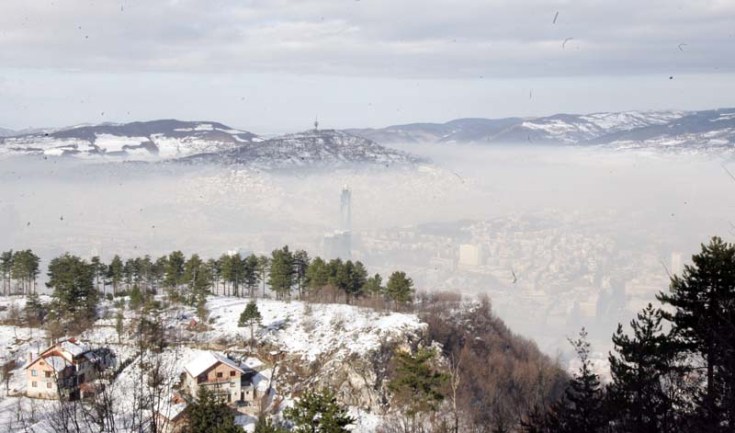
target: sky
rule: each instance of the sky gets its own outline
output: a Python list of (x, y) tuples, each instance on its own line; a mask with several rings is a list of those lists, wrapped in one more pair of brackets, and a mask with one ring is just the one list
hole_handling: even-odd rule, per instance
[(676, 109), (689, 110), (735, 106), (735, 1), (725, 0), (232, 0), (1, 0), (0, 5), (0, 127), (15, 129), (168, 118), (217, 121), (262, 134), (308, 129), (317, 115), (323, 127), (375, 127), (421, 121), (442, 122), (461, 117), (533, 116), (604, 111)]

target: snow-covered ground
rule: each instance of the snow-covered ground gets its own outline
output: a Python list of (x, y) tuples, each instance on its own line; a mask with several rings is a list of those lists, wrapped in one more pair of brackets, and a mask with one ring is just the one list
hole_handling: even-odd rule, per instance
[[(128, 310), (124, 311), (124, 334), (119, 337), (114, 325), (117, 309), (110, 301), (103, 301), (98, 310), (100, 317), (94, 327), (81, 334), (78, 339), (91, 347), (108, 347), (116, 354), (117, 364), (128, 364), (108, 387), (113, 396), (118, 426), (131, 423), (130, 413), (136, 400), (142, 395), (141, 378), (148, 377), (140, 367), (158, 362), (165, 376), (161, 385), (162, 395), (170, 395), (177, 385), (185, 365), (201, 355), (207, 345), (217, 342), (227, 342), (226, 352), (257, 372), (253, 381), (261, 396), (271, 389), (270, 401), (279, 401), (280, 410), (293, 404), (288, 386), (279, 382), (276, 363), (247, 354), (245, 343), (251, 333), (249, 327), (237, 327), (238, 319), (250, 299), (211, 296), (206, 304), (211, 316), (205, 332), (194, 332), (186, 329), (195, 316), (193, 308), (177, 306), (165, 309), (161, 316), (164, 328), (179, 335), (184, 342), (171, 345), (158, 355), (147, 353), (141, 357), (136, 348), (137, 337), (130, 328), (138, 313)], [(414, 314), (379, 312), (369, 309), (337, 304), (308, 304), (298, 301), (284, 302), (258, 298), (257, 304), (263, 319), (255, 332), (257, 340), (286, 358), (306, 365), (318, 359), (338, 363), (350, 356), (363, 356), (379, 348), (383, 342), (393, 339), (400, 340), (406, 335), (423, 333), (426, 326)], [(21, 412), (33, 432), (52, 431), (53, 414), (59, 403), (22, 397), (25, 387), (24, 367), (30, 354), (36, 355), (47, 348), (46, 334), (42, 330), (4, 325), (0, 327), (0, 357), (4, 364), (13, 358), (17, 363), (9, 382), (9, 393), (3, 388), (0, 394), (0, 432), (24, 431), (17, 415)], [(351, 407), (350, 412), (357, 420), (354, 432), (375, 432), (381, 418), (363, 408)], [(17, 296), (0, 298), (0, 320), (8, 320), (10, 308), (23, 309), (24, 298)], [(236, 419), (250, 431), (254, 428), (255, 417), (245, 414)], [(164, 404), (162, 411), (176, 410), (175, 406)], [(43, 303), (51, 300), (43, 295)]]
[[(305, 304), (299, 301), (284, 302), (262, 299), (258, 303), (258, 307), (263, 317), (262, 325), (257, 333), (260, 339), (276, 346), (287, 353), (301, 356), (308, 361), (314, 361), (320, 356), (328, 353), (332, 356), (342, 358), (352, 354), (363, 355), (378, 348), (384, 339), (421, 331), (427, 326), (413, 314), (391, 313), (381, 313), (370, 309), (338, 304)], [(199, 335), (201, 339), (213, 341), (223, 337), (249, 339), (249, 328), (237, 328), (239, 316), (249, 300), (226, 298), (213, 298), (208, 303), (210, 318), (214, 318), (213, 330)]]

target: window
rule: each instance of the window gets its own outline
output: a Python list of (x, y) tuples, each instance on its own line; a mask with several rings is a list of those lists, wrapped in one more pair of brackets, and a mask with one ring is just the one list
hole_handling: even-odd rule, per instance
[(32, 381), (32, 385), (31, 386), (35, 388), (36, 386), (37, 388), (37, 383), (36, 381)]
[(234, 371), (230, 371), (230, 377), (234, 377), (236, 374), (237, 373), (233, 370)]
[(207, 375), (203, 374), (197, 377), (197, 383), (202, 383), (207, 382)]
[(32, 372), (32, 376), (35, 377), (39, 374), (38, 373), (37, 370), (34, 369), (30, 372)]
[(50, 378), (52, 376), (51, 372), (47, 372), (49, 371), (45, 372), (45, 376), (46, 378)]
[(217, 378), (221, 378), (223, 377), (223, 373), (222, 372), (218, 372), (217, 374), (216, 372), (216, 376)]
[(46, 387), (50, 389), (51, 387), (52, 389), (52, 384), (51, 382), (47, 382), (46, 385)]

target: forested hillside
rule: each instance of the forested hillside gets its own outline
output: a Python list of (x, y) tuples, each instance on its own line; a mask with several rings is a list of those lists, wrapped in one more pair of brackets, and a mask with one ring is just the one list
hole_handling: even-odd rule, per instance
[[(416, 294), (411, 277), (398, 269), (386, 278), (369, 272), (361, 262), (321, 259), (284, 247), (266, 255), (225, 254), (209, 259), (176, 251), (158, 258), (113, 256), (107, 261), (95, 256), (88, 260), (65, 253), (44, 266), (32, 251), (8, 251), (0, 255), (3, 291), (0, 333), (7, 351), (2, 358), (5, 388), (0, 407), (0, 424), (8, 431), (137, 431), (147, 425), (153, 431), (166, 431), (157, 419), (162, 410), (173, 411), (168, 397), (184, 391), (178, 374), (201, 350), (213, 350), (239, 362), (258, 365), (253, 386), (262, 397), (257, 407), (231, 412), (210, 395), (189, 396), (190, 432), (284, 429), (302, 432), (303, 411), (345, 411), (337, 430), (348, 427), (354, 431), (492, 431), (518, 428), (531, 409), (558, 400), (567, 378), (562, 369), (529, 341), (514, 335), (492, 311), (489, 300), (463, 299), (458, 293)], [(24, 373), (30, 355), (41, 353), (47, 345), (73, 337), (91, 346), (110, 350), (115, 356), (115, 367), (95, 383), (99, 392), (90, 398), (46, 401), (29, 398), (30, 385)], [(228, 430), (209, 430), (196, 423), (214, 413)], [(43, 267), (46, 271), (48, 296), (35, 282)], [(63, 424), (71, 417), (78, 419), (72, 428)]]

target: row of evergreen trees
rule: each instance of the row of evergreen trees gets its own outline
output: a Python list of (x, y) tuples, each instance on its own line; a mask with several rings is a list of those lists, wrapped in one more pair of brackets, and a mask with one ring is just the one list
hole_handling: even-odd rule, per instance
[(649, 433), (688, 432), (724, 433), (735, 431), (735, 246), (715, 237), (692, 260), (692, 265), (685, 267), (682, 275), (672, 277), (669, 292), (658, 293), (659, 308), (649, 304), (630, 324), (630, 334), (620, 324), (612, 339), (615, 350), (609, 355), (611, 382), (603, 386), (592, 368), (585, 332), (572, 342), (582, 363), (579, 372), (571, 382), (563, 399), (546, 411), (539, 411), (526, 422), (525, 428), (528, 433), (603, 432)]
[(37, 278), (40, 273), (40, 258), (29, 249), (17, 251), (9, 250), (0, 253), (0, 277), (2, 284), (2, 293), (7, 296), (12, 293), (19, 293), (28, 294), (35, 291)]
[[(206, 316), (204, 309), (207, 295), (215, 293), (230, 296), (256, 296), (261, 290), (264, 296), (267, 288), (277, 297), (283, 299), (295, 296), (305, 299), (318, 295), (323, 290), (348, 301), (362, 297), (382, 298), (397, 304), (407, 304), (413, 300), (413, 281), (403, 272), (393, 272), (385, 286), (379, 273), (370, 277), (363, 263), (335, 259), (328, 262), (318, 257), (312, 260), (305, 251), (292, 252), (287, 246), (273, 251), (270, 257), (251, 255), (243, 257), (238, 254), (224, 254), (218, 259), (203, 260), (197, 253), (187, 257), (180, 250), (155, 259), (147, 256), (124, 259), (116, 255), (106, 264), (98, 256), (88, 260), (69, 254), (56, 257), (49, 263), (47, 287), (51, 289), (54, 300), (48, 312), (53, 316), (68, 322), (93, 319), (98, 301), (102, 294), (112, 297), (123, 294), (130, 295), (131, 306), (140, 305), (149, 294), (165, 291), (172, 300), (195, 306)], [(39, 272), (39, 260), (31, 250), (8, 253), (11, 258), (9, 276), (34, 282)], [(27, 293), (32, 293), (34, 284), (24, 283), (28, 288)], [(38, 317), (43, 313), (34, 311), (32, 317)]]
[(318, 257), (312, 260), (304, 250), (292, 251), (286, 246), (271, 253), (270, 257), (251, 255), (243, 257), (238, 254), (224, 254), (217, 259), (204, 260), (197, 253), (187, 257), (179, 250), (155, 259), (147, 256), (124, 259), (117, 255), (108, 263), (102, 262), (99, 257), (94, 257), (88, 262), (95, 287), (102, 293), (110, 293), (114, 296), (137, 289), (147, 293), (168, 290), (180, 296), (186, 303), (194, 304), (207, 293), (222, 294), (228, 296), (256, 296), (261, 289), (264, 295), (267, 287), (277, 298), (308, 297), (327, 287), (331, 288), (348, 300), (365, 296), (386, 298), (397, 303), (409, 303), (413, 296), (413, 281), (402, 272), (393, 273), (384, 287), (382, 278), (378, 273), (370, 276), (362, 263), (337, 259), (326, 261)]

